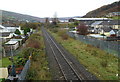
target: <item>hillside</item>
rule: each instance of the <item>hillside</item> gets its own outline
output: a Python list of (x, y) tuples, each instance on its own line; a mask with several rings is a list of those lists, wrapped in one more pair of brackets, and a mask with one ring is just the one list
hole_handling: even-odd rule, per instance
[(27, 21), (32, 22), (42, 22), (43, 20), (43, 18), (36, 17), (28, 15), (21, 14), (13, 12), (1, 10), (0, 11), (2, 11), (2, 21), (3, 23), (7, 23), (9, 21), (11, 23), (18, 23)]
[(99, 8), (89, 12), (84, 16), (82, 17), (103, 17), (107, 14), (111, 12), (120, 12), (120, 1), (116, 2), (115, 2), (111, 4), (105, 5)]

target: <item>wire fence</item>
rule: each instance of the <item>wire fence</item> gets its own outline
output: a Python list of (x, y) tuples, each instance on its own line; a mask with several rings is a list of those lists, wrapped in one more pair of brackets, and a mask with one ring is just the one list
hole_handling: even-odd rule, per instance
[(30, 66), (30, 60), (28, 60), (25, 65), (22, 71), (18, 77), (18, 81), (22, 80), (26, 80), (26, 76), (28, 72), (28, 70)]
[(109, 41), (101, 40), (87, 36), (75, 34), (70, 32), (67, 32), (67, 34), (71, 37), (77, 39), (75, 40), (79, 40), (84, 43), (92, 45), (105, 51), (116, 56), (120, 57), (120, 41)]

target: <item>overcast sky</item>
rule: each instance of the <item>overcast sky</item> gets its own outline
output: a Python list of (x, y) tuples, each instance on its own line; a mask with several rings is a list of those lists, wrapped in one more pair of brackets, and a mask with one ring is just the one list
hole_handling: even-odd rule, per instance
[(2, 0), (0, 1), (1, 5), (0, 3), (0, 8), (1, 10), (5, 10), (19, 13), (26, 14), (39, 17), (53, 17), (53, 16), (56, 11), (58, 17), (62, 17), (77, 16), (82, 16), (86, 14), (88, 12), (95, 9), (100, 7), (104, 5), (106, 5), (112, 3), (116, 1), (119, 1), (117, 0)]

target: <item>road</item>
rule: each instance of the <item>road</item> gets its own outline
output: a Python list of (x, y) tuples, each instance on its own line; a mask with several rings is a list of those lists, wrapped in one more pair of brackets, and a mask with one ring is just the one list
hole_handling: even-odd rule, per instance
[(46, 46), (46, 51), (48, 58), (48, 62), (51, 64), (49, 64), (53, 74), (54, 80), (98, 80), (97, 78), (85, 69), (85, 67), (79, 63), (79, 61), (65, 49), (58, 43), (57, 42), (51, 35), (51, 34), (47, 32), (44, 28), (43, 26), (42, 28), (42, 32), (44, 37), (44, 41)]

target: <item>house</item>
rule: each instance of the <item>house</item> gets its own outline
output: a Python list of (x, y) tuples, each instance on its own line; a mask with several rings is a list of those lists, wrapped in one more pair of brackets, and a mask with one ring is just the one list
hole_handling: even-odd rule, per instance
[(109, 25), (114, 29), (120, 29), (120, 20), (113, 20), (109, 22)]
[(117, 35), (119, 38), (120, 36), (120, 30), (118, 30)]
[(112, 19), (106, 18), (71, 18), (75, 21), (101, 21), (106, 20), (104, 21), (110, 20)]
[(20, 34), (24, 34), (24, 31), (20, 29), (22, 28), (20, 26), (12, 27), (5, 27), (1, 25), (0, 26), (0, 32), (9, 32), (14, 33), (16, 30), (17, 29), (22, 33)]
[(113, 36), (117, 36), (118, 29), (112, 29), (110, 32), (110, 36), (112, 37)]
[(9, 32), (14, 33), (16, 30), (17, 29), (21, 28), (19, 27), (5, 27), (5, 30), (6, 28)]
[(110, 36), (110, 31), (113, 29), (109, 27), (104, 27), (103, 29), (102, 27), (100, 34), (104, 34), (106, 36)]
[(10, 39), (10, 41), (18, 41), (19, 42), (19, 46), (22, 45), (23, 41), (22, 43), (22, 39)]
[(104, 21), (95, 21), (95, 22), (91, 24), (91, 27), (97, 28), (101, 28), (100, 24)]
[[(0, 68), (0, 79), (3, 79), (3, 78), (7, 79), (8, 75), (8, 69), (6, 68)], [(3, 80), (1, 80), (1, 81), (2, 81)]]
[(107, 20), (109, 21), (104, 21), (98, 25), (100, 26), (98, 27), (103, 27), (101, 28), (106, 27), (111, 27), (113, 29), (120, 29), (120, 23), (119, 25), (120, 20)]
[(94, 33), (94, 27), (89, 27), (88, 30), (89, 33)]
[(2, 32), (0, 38), (0, 40), (1, 38), (3, 42), (5, 42), (11, 38), (13, 37), (13, 33), (7, 32)]
[(120, 12), (112, 12), (108, 14), (105, 16), (108, 17), (120, 16)]
[(87, 27), (91, 27), (91, 24), (95, 22), (96, 21), (85, 21), (84, 23)]
[(7, 41), (9, 42), (5, 43), (5, 47), (9, 48), (9, 49), (13, 48), (11, 49), (16, 50), (19, 46), (19, 42), (17, 41)]
[(4, 26), (0, 25), (0, 33), (5, 32), (9, 32), (8, 29), (7, 30)]

